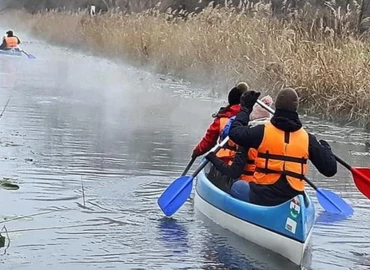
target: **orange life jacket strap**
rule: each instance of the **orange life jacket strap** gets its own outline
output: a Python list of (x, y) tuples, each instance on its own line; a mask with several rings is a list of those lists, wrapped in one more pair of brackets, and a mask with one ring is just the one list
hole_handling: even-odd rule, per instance
[(247, 170), (243, 171), (244, 176), (245, 175), (252, 176), (254, 175), (254, 172), (250, 171), (245, 171)]
[(256, 168), (255, 170), (258, 172), (266, 174), (279, 174), (293, 177), (299, 179), (304, 180), (305, 176), (304, 174), (301, 174), (289, 171), (283, 171), (283, 172), (271, 170), (266, 168)]
[(267, 160), (270, 159), (285, 161), (289, 162), (293, 162), (301, 164), (307, 164), (307, 159), (303, 158), (304, 157), (300, 158), (294, 157), (281, 155), (271, 154), (270, 155), (268, 151), (265, 153), (258, 153), (258, 157), (266, 159), (266, 163), (267, 165)]
[(249, 160), (248, 158), (247, 163), (248, 164), (255, 164), (255, 160)]

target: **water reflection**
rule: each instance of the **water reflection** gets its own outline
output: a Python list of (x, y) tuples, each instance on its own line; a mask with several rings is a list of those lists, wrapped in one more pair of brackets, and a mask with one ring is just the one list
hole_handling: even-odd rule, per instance
[(183, 224), (179, 221), (173, 218), (164, 217), (160, 219), (158, 225), (157, 224), (158, 230), (158, 240), (160, 240), (163, 246), (174, 253), (187, 254), (191, 247), (189, 244), (189, 235), (188, 230), (185, 224)]
[(330, 213), (325, 211), (322, 211), (317, 217), (315, 221), (316, 224), (325, 225), (331, 225), (334, 223), (343, 221), (348, 219), (351, 217), (346, 216), (346, 215)]

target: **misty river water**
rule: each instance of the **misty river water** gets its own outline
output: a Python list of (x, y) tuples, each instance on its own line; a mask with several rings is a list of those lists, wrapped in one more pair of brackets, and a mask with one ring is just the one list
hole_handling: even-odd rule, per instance
[[(191, 199), (171, 219), (165, 218), (157, 205), (157, 198), (172, 181), (181, 174), (189, 160), (193, 147), (203, 135), (211, 120), (211, 114), (225, 103), (221, 100), (208, 98), (209, 90), (194, 87), (188, 83), (153, 74), (106, 60), (55, 47), (29, 38), (23, 49), (36, 56), (37, 60), (29, 60), (25, 57), (0, 56), (0, 111), (10, 97), (9, 105), (0, 121), (0, 146), (1, 178), (9, 178), (20, 186), (18, 191), (0, 190), (0, 228), (7, 229), (9, 237), (4, 248), (0, 248), (0, 269), (266, 269), (298, 269), (281, 257), (245, 241), (208, 220), (194, 209)], [(348, 219), (330, 223), (323, 222), (327, 217), (318, 203), (313, 191), (308, 187), (316, 206), (317, 220), (304, 262), (304, 269), (370, 269), (370, 213), (369, 202), (356, 188), (349, 172), (339, 165), (339, 173), (331, 179), (322, 178), (312, 165), (309, 176), (319, 187), (330, 188), (352, 205), (356, 213)], [(368, 142), (369, 136), (360, 129), (340, 126), (306, 117), (302, 119), (309, 130), (321, 138), (328, 140), (337, 154), (355, 166), (370, 166)]]

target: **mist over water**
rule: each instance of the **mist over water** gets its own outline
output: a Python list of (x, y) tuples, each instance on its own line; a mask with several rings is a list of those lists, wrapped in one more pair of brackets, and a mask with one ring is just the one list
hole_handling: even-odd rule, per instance
[[(190, 199), (172, 219), (163, 218), (156, 201), (165, 188), (182, 172), (190, 158), (191, 151), (211, 121), (211, 114), (224, 104), (223, 100), (209, 99), (210, 90), (197, 88), (186, 82), (142, 71), (136, 68), (45, 44), (15, 31), (24, 42), (23, 49), (37, 57), (32, 61), (25, 57), (0, 56), (0, 111), (10, 97), (10, 102), (0, 122), (0, 148), (1, 178), (9, 178), (21, 188), (17, 191), (0, 190), (1, 213), (0, 228), (5, 225), (9, 233), (10, 245), (0, 259), (3, 269), (241, 269), (298, 269), (283, 258), (243, 240), (213, 223), (195, 210)], [(341, 167), (337, 175), (330, 179), (323, 178), (311, 166), (309, 178), (319, 187), (332, 189), (351, 204), (356, 211), (352, 218), (328, 224), (312, 190), (308, 190), (314, 199), (318, 217), (304, 264), (304, 269), (370, 269), (369, 249), (370, 235), (368, 230), (369, 212), (368, 200), (358, 192), (348, 171)], [(369, 166), (368, 134), (351, 127), (341, 127), (312, 118), (303, 118), (307, 128), (320, 138), (328, 140), (337, 154), (353, 165)], [(4, 33), (12, 26), (6, 25), (0, 31)]]

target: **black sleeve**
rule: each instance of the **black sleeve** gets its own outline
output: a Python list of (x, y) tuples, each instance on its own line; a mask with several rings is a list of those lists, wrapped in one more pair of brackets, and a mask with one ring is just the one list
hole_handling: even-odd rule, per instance
[(331, 177), (334, 176), (337, 172), (337, 163), (329, 145), (321, 145), (317, 140), (315, 136), (311, 134), (309, 134), (309, 158), (313, 164), (317, 169), (320, 173), (327, 177)]
[(249, 119), (250, 112), (242, 110), (242, 111), (238, 113), (235, 119), (230, 128), (229, 135), (230, 139), (239, 145), (246, 149), (253, 148), (258, 148), (262, 141), (264, 134), (264, 125), (258, 125), (254, 127), (248, 127)]
[(207, 154), (207, 159), (213, 164), (215, 168), (223, 174), (230, 177), (230, 178), (235, 179), (239, 178), (243, 173), (245, 167), (247, 163), (247, 156), (245, 148), (239, 147), (237, 151), (232, 164), (228, 165), (220, 159), (215, 155), (214, 154), (208, 155)]
[(19, 38), (17, 36), (17, 41), (18, 39), (17, 44), (18, 44), (22, 43), (21, 42)]

